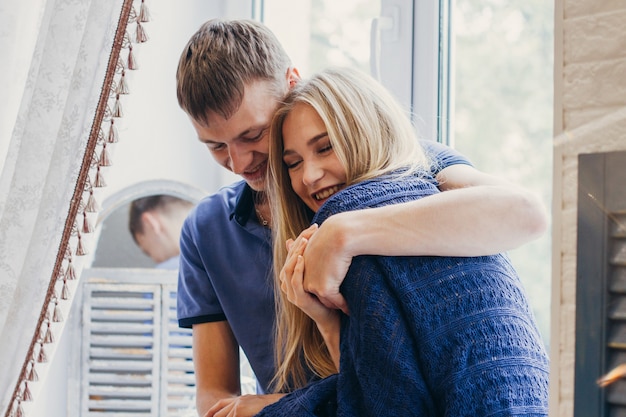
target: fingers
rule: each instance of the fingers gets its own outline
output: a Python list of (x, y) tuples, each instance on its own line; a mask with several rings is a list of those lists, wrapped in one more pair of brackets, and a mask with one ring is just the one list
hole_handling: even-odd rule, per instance
[(344, 314), (349, 315), (349, 311), (347, 303), (345, 299), (340, 292), (336, 294), (322, 298), (318, 297), (322, 303), (327, 307), (333, 309), (337, 309), (341, 310)]
[(289, 240), (285, 242), (289, 249), (285, 263), (279, 275), (282, 282), (285, 278), (290, 278), (293, 273), (293, 270), (298, 256), (302, 255), (308, 241), (309, 240), (305, 238), (300, 236), (294, 241)]
[(286, 295), (288, 300), (295, 305), (302, 308), (303, 304), (302, 303), (307, 295), (303, 289), (302, 285), (304, 266), (304, 258), (300, 255), (295, 256), (295, 264), (291, 274), (287, 274), (281, 275), (281, 289)]
[(313, 234), (319, 229), (319, 226), (315, 223), (314, 223), (306, 229), (301, 232), (299, 236), (299, 237), (303, 237), (307, 239), (310, 239)]
[(207, 412), (204, 417), (222, 417), (227, 416), (234, 407), (235, 406), (234, 401), (236, 399), (230, 398), (222, 399), (215, 403)]
[(291, 281), (294, 288), (298, 291), (303, 292), (303, 283), (304, 263), (304, 259), (302, 255), (298, 255), (296, 260), (296, 264), (294, 269), (294, 273)]

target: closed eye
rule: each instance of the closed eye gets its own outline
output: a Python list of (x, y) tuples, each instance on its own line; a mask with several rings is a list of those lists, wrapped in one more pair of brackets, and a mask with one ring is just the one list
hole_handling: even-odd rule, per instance
[(264, 135), (267, 129), (268, 128), (263, 128), (265, 129), (261, 129), (258, 134), (253, 137), (246, 137), (242, 138), (244, 141), (249, 142), (255, 142), (260, 140)]
[(329, 145), (325, 146), (318, 150), (318, 153), (323, 154), (333, 150), (331, 149), (333, 149), (331, 144), (327, 144)]
[(283, 161), (286, 167), (290, 170), (295, 168), (301, 164), (302, 160), (286, 161), (285, 160)]
[(222, 150), (226, 148), (226, 145), (223, 143), (207, 143), (206, 145), (210, 151), (214, 152)]

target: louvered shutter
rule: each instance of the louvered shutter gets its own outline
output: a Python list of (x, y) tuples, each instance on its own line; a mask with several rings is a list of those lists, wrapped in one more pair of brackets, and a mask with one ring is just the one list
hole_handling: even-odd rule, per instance
[(87, 284), (85, 287), (83, 317), (83, 381), (82, 416), (101, 416), (105, 415), (126, 416), (155, 416), (158, 412), (159, 400), (158, 396), (159, 374), (161, 351), (161, 287), (153, 285), (103, 284)]
[[(618, 223), (612, 222), (610, 229), (608, 243), (608, 285), (607, 334), (606, 342), (607, 346), (607, 371), (613, 369), (618, 365), (626, 363), (626, 213), (611, 213), (613, 217)], [(626, 380), (620, 380), (612, 386), (606, 388), (606, 402), (610, 411), (609, 416), (626, 417)]]
[(87, 270), (83, 288), (81, 371), (82, 388), (80, 409), (82, 417), (109, 416), (121, 417), (152, 416), (185, 417), (195, 415), (195, 380), (193, 372), (191, 330), (178, 328), (176, 317), (176, 274), (171, 271), (149, 270), (121, 270), (94, 269)]
[(622, 379), (604, 388), (599, 387), (596, 380), (618, 365), (626, 362), (626, 170), (626, 152), (579, 155), (577, 268), (576, 303), (576, 333), (574, 417), (599, 416), (626, 417), (626, 380)]
[(192, 351), (191, 346), (192, 334), (190, 329), (182, 329), (178, 327), (176, 315), (176, 285), (164, 285), (162, 291), (162, 312), (163, 334), (162, 341), (163, 359), (161, 363), (161, 415), (175, 417), (187, 415), (190, 403), (195, 406), (195, 381), (193, 373)]

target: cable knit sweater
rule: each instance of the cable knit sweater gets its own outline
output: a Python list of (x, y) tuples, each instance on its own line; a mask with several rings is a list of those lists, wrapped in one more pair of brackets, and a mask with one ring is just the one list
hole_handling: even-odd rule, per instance
[[(293, 392), (261, 412), (259, 416), (491, 416), (548, 416), (548, 358), (519, 278), (505, 255), (480, 257), (397, 257), (361, 256), (354, 259), (341, 289), (350, 309), (350, 315), (341, 318), (340, 373)], [(387, 176), (353, 185), (334, 196), (317, 212), (314, 222), (321, 223), (332, 214), (412, 200), (438, 192), (432, 184), (415, 177), (394, 178)]]

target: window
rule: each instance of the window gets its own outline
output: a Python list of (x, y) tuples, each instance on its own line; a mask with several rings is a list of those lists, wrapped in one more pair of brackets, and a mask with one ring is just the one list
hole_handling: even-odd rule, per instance
[[(452, 73), (451, 94), (450, 143), (470, 159), (475, 166), (482, 171), (502, 176), (537, 193), (549, 209), (551, 200), (552, 167), (553, 75), (553, 3), (544, 1), (455, 0), (452, 7), (451, 26)], [(550, 235), (547, 233), (539, 239), (510, 252), (511, 258), (525, 285), (544, 340), (549, 344), (551, 265)]]
[(346, 2), (340, 2), (332, 0), (312, 0), (299, 2), (296, 11), (289, 0), (265, 0), (259, 18), (272, 29), (284, 46), (293, 63), (305, 77), (329, 66), (350, 66), (369, 73), (383, 83), (408, 110), (411, 106), (412, 89), (413, 0), (354, 0)]

